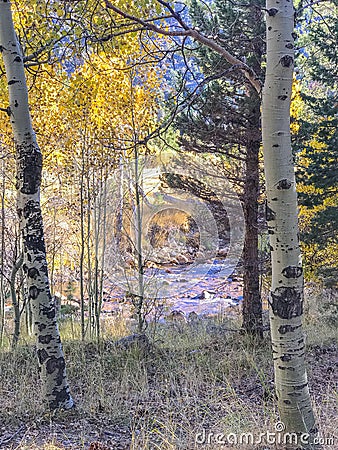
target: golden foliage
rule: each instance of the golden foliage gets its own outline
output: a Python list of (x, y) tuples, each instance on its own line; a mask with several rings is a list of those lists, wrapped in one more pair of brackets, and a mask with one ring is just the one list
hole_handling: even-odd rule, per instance
[(301, 97), (301, 85), (299, 81), (295, 77), (293, 80), (291, 99), (290, 111), (291, 121), (291, 133), (296, 134), (299, 130), (300, 126), (299, 123), (299, 119), (304, 111), (304, 103)]
[[(162, 71), (148, 64), (136, 65), (141, 60), (147, 63), (147, 55), (142, 51), (137, 34), (115, 38), (105, 51), (96, 52), (92, 48), (85, 61), (70, 51), (68, 57), (77, 61), (71, 69), (63, 63), (63, 58), (52, 54), (49, 59), (55, 61), (51, 64), (40, 64), (29, 68), (26, 73), (33, 126), (44, 158), (42, 197), (48, 252), (56, 270), (61, 267), (73, 268), (78, 267), (80, 243), (79, 219), (80, 213), (80, 190), (85, 190), (83, 202), (85, 208), (102, 194), (102, 183), (116, 166), (120, 153), (131, 151), (136, 143), (155, 129), (161, 96)], [(39, 1), (33, 3), (23, 0), (18, 0), (14, 6), (14, 16), (19, 36), (25, 31), (25, 53), (30, 54), (49, 42), (62, 38), (64, 32), (61, 28), (48, 26), (41, 18), (48, 13), (53, 18), (65, 14), (64, 5), (53, 3), (53, 10), (48, 10), (52, 4)], [(106, 18), (100, 12), (97, 2), (89, 1), (83, 14), (84, 23), (91, 14), (92, 25), (102, 32)], [(13, 149), (12, 132), (7, 115), (2, 110), (0, 139), (1, 145), (7, 149)], [(0, 80), (0, 107), (6, 108), (8, 101), (7, 85), (3, 76)], [(139, 7), (136, 2), (132, 2), (135, 8)]]
[[(328, 239), (325, 249), (315, 243), (301, 243), (302, 251), (304, 257), (305, 267), (305, 274), (311, 278), (315, 277), (316, 268), (323, 266), (331, 267), (335, 266), (338, 258), (338, 250), (336, 244)], [(299, 224), (301, 233), (306, 234), (312, 231), (313, 221), (317, 214), (323, 211), (329, 206), (335, 206), (337, 203), (337, 196), (323, 196), (324, 200), (321, 204), (307, 206), (299, 205)], [(300, 129), (299, 119), (306, 117), (308, 113), (304, 102), (301, 97), (301, 84), (298, 80), (294, 79), (291, 103), (291, 133), (296, 136)], [(314, 153), (321, 153), (325, 148), (325, 143), (316, 138), (318, 136), (310, 136), (308, 141), (304, 143), (304, 148), (300, 150), (297, 157), (298, 165), (304, 169), (308, 168), (311, 161), (306, 149), (306, 147), (310, 147)], [(308, 184), (303, 182), (298, 182), (297, 187), (297, 192), (305, 194), (318, 195), (324, 194), (323, 188), (319, 188), (312, 184)], [(326, 116), (324, 120), (329, 120)]]

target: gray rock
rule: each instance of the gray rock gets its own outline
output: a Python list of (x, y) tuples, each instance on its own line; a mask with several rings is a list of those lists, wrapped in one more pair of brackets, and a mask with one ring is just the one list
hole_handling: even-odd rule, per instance
[(150, 348), (150, 343), (148, 337), (144, 334), (132, 334), (134, 335), (127, 336), (116, 341), (114, 345), (115, 348), (125, 350), (134, 349), (136, 348), (144, 351), (148, 351)]
[(199, 317), (197, 313), (194, 311), (193, 311), (189, 313), (188, 318), (188, 322), (193, 323), (197, 323), (195, 322), (199, 321)]
[(166, 317), (166, 321), (173, 322), (186, 323), (187, 321), (186, 317), (184, 312), (180, 310), (172, 310)]

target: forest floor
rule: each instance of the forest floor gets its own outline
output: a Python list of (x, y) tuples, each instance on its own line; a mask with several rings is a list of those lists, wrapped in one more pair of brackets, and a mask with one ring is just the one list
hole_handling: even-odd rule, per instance
[[(74, 410), (67, 412), (46, 413), (40, 389), (34, 346), (29, 343), (19, 346), (15, 352), (3, 351), (0, 355), (0, 448), (30, 450), (88, 449), (92, 450), (129, 449), (137, 450), (148, 449), (175, 450), (244, 448), (262, 450), (282, 448), (275, 444), (262, 443), (248, 446), (224, 444), (224, 439), (231, 433), (232, 439), (242, 433), (252, 433), (255, 438), (261, 432), (274, 430), (278, 419), (274, 388), (269, 335), (267, 331), (263, 341), (256, 342), (239, 332), (239, 319), (219, 316), (202, 319), (193, 324), (158, 324), (157, 330), (149, 329), (150, 346), (146, 348), (131, 348), (127, 350), (114, 346), (113, 340), (129, 333), (121, 324), (110, 331), (112, 338), (97, 345), (91, 342), (82, 342), (69, 339), (66, 324), (62, 328), (69, 380), (76, 405)], [(338, 448), (337, 423), (337, 369), (338, 365), (337, 324), (331, 317), (307, 307), (305, 328), (307, 335), (307, 362), (312, 397), (321, 437), (328, 440), (324, 448), (331, 449)], [(215, 437), (215, 433), (224, 433), (221, 437)]]

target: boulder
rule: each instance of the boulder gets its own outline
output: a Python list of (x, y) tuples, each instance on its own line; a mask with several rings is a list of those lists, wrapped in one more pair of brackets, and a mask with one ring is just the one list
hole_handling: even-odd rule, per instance
[(189, 313), (188, 318), (188, 322), (191, 323), (197, 323), (195, 322), (199, 321), (199, 317), (197, 313), (194, 311), (193, 311)]
[(182, 254), (178, 254), (176, 257), (176, 261), (177, 260), (179, 264), (186, 264), (190, 263), (190, 260), (187, 258), (188, 257)]
[(226, 257), (228, 253), (229, 249), (225, 248), (221, 248), (220, 250), (219, 248), (218, 255), (218, 256), (222, 257)]
[(132, 334), (134, 335), (127, 336), (122, 338), (115, 342), (114, 347), (118, 349), (125, 350), (138, 349), (144, 351), (149, 351), (150, 347), (150, 343), (148, 337), (144, 334)]
[(186, 317), (184, 312), (180, 310), (174, 310), (170, 312), (168, 316), (166, 316), (166, 320), (170, 322), (173, 322), (186, 323), (187, 321)]

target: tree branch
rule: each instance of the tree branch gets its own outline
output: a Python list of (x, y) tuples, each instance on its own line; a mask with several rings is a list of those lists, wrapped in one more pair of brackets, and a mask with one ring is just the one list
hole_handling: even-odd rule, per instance
[[(218, 44), (211, 38), (205, 36), (199, 31), (188, 26), (175, 11), (173, 16), (177, 21), (179, 25), (184, 29), (180, 30), (168, 30), (130, 14), (113, 5), (109, 0), (105, 0), (106, 9), (110, 9), (120, 16), (133, 22), (135, 22), (141, 25), (145, 28), (161, 35), (173, 37), (189, 37), (213, 50), (219, 54), (229, 63), (233, 66), (236, 66), (239, 70), (243, 72), (246, 77), (258, 93), (261, 93), (261, 84), (255, 72), (246, 64), (231, 54), (223, 47)], [(165, 6), (168, 7), (167, 3), (161, 0), (160, 3)], [(170, 12), (172, 9), (169, 5)]]
[(304, 10), (308, 8), (310, 8), (315, 5), (329, 2), (331, 0), (318, 0), (313, 2), (312, 2), (305, 5), (301, 7), (295, 11), (295, 15), (297, 16)]

